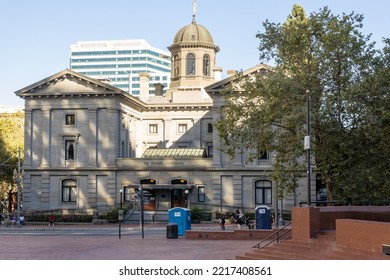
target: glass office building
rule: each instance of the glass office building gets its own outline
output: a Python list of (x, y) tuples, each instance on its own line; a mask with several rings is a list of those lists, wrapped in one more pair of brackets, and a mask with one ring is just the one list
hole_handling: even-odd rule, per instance
[(171, 57), (169, 52), (152, 47), (149, 43), (144, 40), (117, 40), (113, 41), (81, 41), (70, 46), (70, 69), (72, 70), (99, 80), (107, 81), (112, 85), (128, 92), (133, 95), (140, 95), (140, 82), (139, 73), (148, 73), (150, 76), (150, 94), (154, 94), (154, 84), (159, 83), (163, 84), (166, 89), (169, 86), (171, 73)]

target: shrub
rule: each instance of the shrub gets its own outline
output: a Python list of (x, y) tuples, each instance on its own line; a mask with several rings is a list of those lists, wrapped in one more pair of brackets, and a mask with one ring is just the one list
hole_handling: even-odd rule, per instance
[(203, 210), (199, 207), (194, 206), (196, 207), (191, 207), (191, 217), (192, 223), (200, 223), (200, 222), (202, 218), (202, 214)]
[(92, 222), (93, 217), (92, 215), (84, 214), (36, 214), (32, 214), (30, 215), (26, 215), (24, 219), (28, 222), (49, 222), (49, 217), (54, 217), (55, 221), (55, 222), (74, 223), (88, 223)]

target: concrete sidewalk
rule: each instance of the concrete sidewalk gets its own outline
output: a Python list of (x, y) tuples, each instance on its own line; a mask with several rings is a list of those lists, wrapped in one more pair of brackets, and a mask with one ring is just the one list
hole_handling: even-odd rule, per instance
[[(166, 224), (147, 224), (144, 228), (144, 238), (141, 237), (140, 225), (122, 225), (122, 232), (134, 231), (132, 235), (122, 235), (120, 239), (117, 235), (95, 235), (95, 231), (118, 231), (118, 225), (57, 225), (53, 227), (43, 226), (28, 226), (21, 228), (8, 228), (0, 227), (0, 259), (7, 260), (119, 260), (123, 259), (140, 260), (217, 260), (234, 259), (238, 255), (242, 255), (254, 245), (254, 240), (200, 240), (186, 239), (182, 236), (172, 239), (166, 238)], [(192, 225), (194, 229), (221, 230), (217, 224)], [(83, 230), (84, 234), (73, 234)], [(233, 226), (229, 229), (233, 230)]]

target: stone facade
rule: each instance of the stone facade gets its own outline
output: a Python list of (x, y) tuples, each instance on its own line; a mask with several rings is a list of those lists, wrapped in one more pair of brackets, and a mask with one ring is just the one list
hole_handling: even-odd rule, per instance
[[(223, 86), (234, 81), (233, 76), (221, 81), (215, 79), (220, 68), (215, 65), (216, 54), (219, 49), (208, 36), (204, 42), (204, 36), (189, 36), (186, 32), (206, 32), (204, 28), (194, 28), (198, 24), (194, 22), (180, 30), (178, 34), (187, 34), (185, 38), (199, 38), (194, 42), (180, 42), (180, 36), (175, 36), (174, 44), (170, 47), (179, 63), (173, 63), (172, 76), (173, 85), (162, 95), (151, 96), (141, 94), (138, 98), (110, 85), (69, 70), (62, 71), (16, 92), (18, 96), (25, 100), (25, 136), (23, 209), (33, 211), (53, 211), (82, 213), (105, 212), (120, 205), (126, 207), (134, 204), (136, 191), (142, 186), (152, 198), (146, 208), (150, 210), (166, 210), (173, 207), (197, 206), (209, 211), (232, 211), (238, 208), (253, 212), (257, 205), (265, 203), (272, 208), (277, 207), (276, 186), (271, 178), (273, 162), (271, 153), (263, 159), (247, 164), (247, 154), (239, 154), (233, 159), (220, 152), (218, 134), (211, 124), (218, 119), (223, 100), (219, 92)], [(301, 186), (282, 202), (286, 209), (291, 208), (306, 196), (305, 180), (302, 180)], [(174, 155), (156, 156), (149, 158), (143, 157), (144, 152), (151, 148), (170, 149)], [(204, 149), (204, 156), (180, 156), (180, 149)], [(186, 72), (186, 61), (196, 62), (195, 72)], [(264, 64), (248, 70), (248, 74), (266, 68)], [(185, 60), (188, 55), (195, 56), (196, 60)], [(266, 182), (266, 189), (258, 182)], [(147, 75), (141, 74), (147, 84)]]

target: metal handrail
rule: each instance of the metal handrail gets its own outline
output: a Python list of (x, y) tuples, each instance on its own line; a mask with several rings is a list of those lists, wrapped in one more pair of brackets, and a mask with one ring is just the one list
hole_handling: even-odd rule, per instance
[[(258, 243), (251, 247), (254, 248), (261, 249), (266, 247), (271, 244), (272, 244), (276, 241), (278, 243), (279, 243), (290, 238), (291, 238), (291, 228), (286, 230), (287, 227), (291, 225), (291, 222), (289, 222), (281, 228), (274, 232), (270, 235), (265, 238)], [(281, 241), (280, 240), (281, 238), (286, 236), (288, 236)], [(260, 245), (265, 242), (267, 242), (265, 241), (269, 241), (262, 246)], [(282, 231), (284, 231), (280, 234), (278, 234)]]

